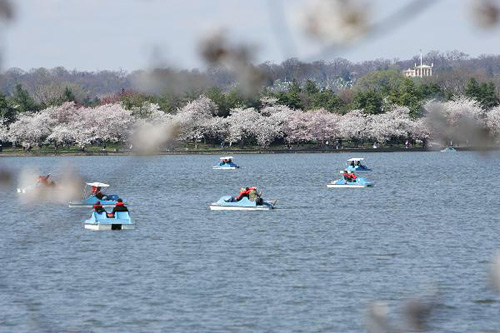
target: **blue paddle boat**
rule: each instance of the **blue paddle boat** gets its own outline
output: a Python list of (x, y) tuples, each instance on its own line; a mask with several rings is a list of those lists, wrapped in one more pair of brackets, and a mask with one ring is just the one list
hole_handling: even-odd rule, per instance
[(230, 156), (225, 156), (227, 157), (220, 157), (220, 163), (219, 161), (218, 165), (214, 166), (213, 169), (222, 170), (234, 170), (240, 167), (232, 161), (234, 157)]
[(454, 153), (458, 151), (454, 148), (455, 147), (450, 146), (448, 147), (447, 147), (441, 150), (441, 152), (446, 153)]
[(236, 201), (234, 197), (227, 195), (222, 197), (216, 202), (211, 204), (210, 207), (211, 210), (240, 210), (238, 211), (247, 210), (255, 211), (264, 210), (269, 210), (274, 209), (276, 204), (277, 200), (268, 201), (258, 200), (252, 201), (246, 197), (242, 198), (240, 201)]
[[(327, 187), (332, 188), (356, 188), (373, 187), (374, 185), (373, 183), (362, 177), (357, 177), (353, 180), (349, 180), (344, 177), (343, 178), (336, 180), (333, 181), (328, 184), (327, 183)], [(341, 175), (345, 172), (341, 171)]]
[(100, 231), (101, 230), (121, 230), (134, 229), (135, 225), (130, 217), (129, 212), (124, 211), (116, 212), (113, 217), (108, 217), (106, 212), (98, 213), (94, 211), (92, 214), (91, 218), (85, 221), (85, 229)]
[[(101, 188), (108, 188), (110, 185), (104, 183), (96, 182), (87, 183), (84, 191), (84, 196), (87, 199), (70, 201), (69, 203), (69, 207), (91, 207), (99, 201), (103, 207), (113, 207), (120, 198), (118, 195), (112, 195), (94, 194), (93, 192), (97, 191), (100, 193)], [(101, 195), (103, 196), (100, 199), (97, 197)], [(92, 190), (88, 191), (90, 187)]]
[(371, 169), (362, 164), (362, 161), (364, 161), (364, 158), (352, 158), (347, 160), (347, 165), (346, 169), (347, 171), (356, 172), (365, 172), (372, 171)]
[(210, 207), (211, 210), (269, 210), (274, 209), (276, 204), (277, 200), (265, 201), (262, 198), (262, 192), (258, 192), (256, 187), (242, 188), (240, 193), (238, 197), (234, 197), (227, 195), (222, 197), (216, 202), (211, 204)]

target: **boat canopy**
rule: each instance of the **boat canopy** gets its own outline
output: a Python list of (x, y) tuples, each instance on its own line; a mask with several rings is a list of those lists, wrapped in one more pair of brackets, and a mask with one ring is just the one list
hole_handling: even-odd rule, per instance
[(232, 159), (234, 158), (231, 156), (227, 156), (225, 157), (220, 157), (221, 160), (225, 160)]
[(86, 185), (96, 187), (109, 187), (110, 185), (104, 183), (98, 182), (93, 182), (89, 183), (86, 183)]
[(348, 162), (355, 162), (362, 161), (365, 159), (363, 158), (351, 158), (346, 161)]

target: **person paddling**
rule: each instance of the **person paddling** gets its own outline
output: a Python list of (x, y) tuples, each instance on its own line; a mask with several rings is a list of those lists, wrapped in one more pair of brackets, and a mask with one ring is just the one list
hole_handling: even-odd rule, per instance
[(349, 172), (349, 178), (350, 182), (356, 182), (357, 177), (353, 172)]
[(100, 201), (97, 201), (93, 206), (94, 211), (99, 214), (106, 213), (106, 211), (101, 204)]
[(118, 199), (115, 205), (115, 206), (112, 211), (111, 215), (114, 217), (115, 213), (118, 212), (128, 212), (128, 209), (123, 202), (123, 200), (122, 199)]
[(344, 179), (344, 181), (349, 182), (350, 178), (350, 176), (347, 170), (344, 170), (342, 174)]

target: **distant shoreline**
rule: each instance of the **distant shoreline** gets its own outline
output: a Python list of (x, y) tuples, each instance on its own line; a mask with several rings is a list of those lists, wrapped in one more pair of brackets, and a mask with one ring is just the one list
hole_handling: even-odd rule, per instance
[[(308, 148), (302, 149), (290, 149), (246, 150), (182, 150), (162, 151), (146, 155), (148, 156), (177, 155), (218, 155), (269, 154), (295, 154), (334, 153), (379, 153), (402, 152), (439, 152), (441, 149), (431, 149), (420, 147), (407, 148), (403, 147), (386, 147), (377, 149), (369, 148), (356, 148), (334, 149), (319, 148), (315, 149)], [(54, 152), (0, 152), (0, 157), (44, 157), (89, 156), (141, 156), (141, 154), (129, 151), (121, 151), (109, 151), (73, 152), (62, 152), (58, 153)], [(500, 150), (500, 147), (462, 147), (454, 147), (459, 151), (495, 151)]]

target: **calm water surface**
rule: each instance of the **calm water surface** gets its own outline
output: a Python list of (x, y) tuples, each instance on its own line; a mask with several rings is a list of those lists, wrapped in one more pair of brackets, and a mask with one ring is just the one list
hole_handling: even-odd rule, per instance
[[(370, 189), (328, 189), (325, 184), (336, 176), (350, 154), (247, 155), (234, 157), (243, 168), (236, 171), (211, 170), (218, 156), (164, 156), (141, 159), (131, 157), (3, 158), (0, 162), (17, 172), (24, 166), (38, 167), (42, 173), (52, 172), (56, 180), (66, 161), (78, 168), (88, 181), (100, 181), (112, 184), (111, 190), (132, 202), (131, 212), (137, 224), (137, 230), (118, 232), (94, 232), (83, 229), (83, 221), (91, 215), (87, 209), (71, 209), (63, 205), (29, 206), (19, 204), (14, 193), (17, 183), (2, 193), (2, 212), (0, 242), (0, 332), (54, 331), (115, 332), (359, 332), (365, 330), (364, 321), (367, 306), (371, 301), (384, 300), (391, 309), (391, 319), (397, 325), (401, 319), (400, 312), (405, 301), (437, 288), (440, 293), (439, 304), (431, 318), (431, 332), (497, 332), (500, 328), (500, 297), (488, 288), (488, 271), (492, 257), (499, 248), (500, 155), (491, 155), (487, 158), (471, 153), (444, 154), (431, 152), (362, 154), (374, 171), (369, 177), (377, 186)], [(253, 185), (263, 188), (266, 199), (279, 199), (278, 210), (267, 212), (211, 212), (207, 206), (224, 194), (237, 194), (239, 187)]]

